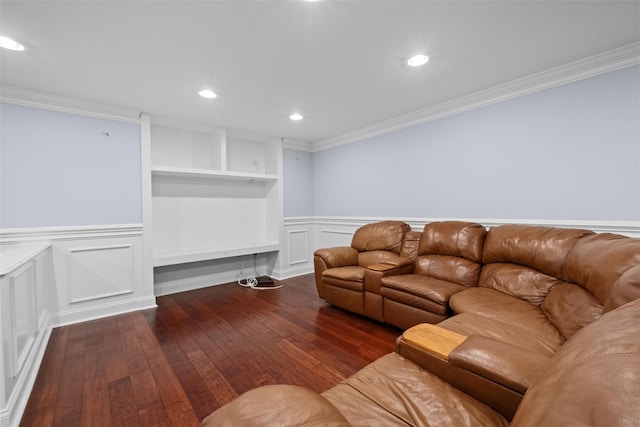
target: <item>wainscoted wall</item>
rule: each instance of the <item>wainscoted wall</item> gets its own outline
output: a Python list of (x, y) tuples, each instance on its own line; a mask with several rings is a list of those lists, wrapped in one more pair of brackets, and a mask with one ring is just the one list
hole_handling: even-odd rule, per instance
[(142, 226), (138, 224), (125, 225), (82, 227), (60, 227), (17, 229), (5, 229), (0, 232), (0, 243), (4, 247), (13, 244), (18, 244), (42, 242), (51, 243), (52, 247), (53, 278), (50, 287), (49, 309), (52, 327), (108, 316), (132, 310), (156, 306), (153, 289), (145, 289), (142, 278), (144, 262), (142, 252)]
[(0, 230), (0, 248), (4, 256), (17, 248), (42, 246), (47, 249), (17, 266), (2, 277), (0, 314), (2, 318), (2, 349), (0, 359), (3, 375), (0, 399), (0, 420), (3, 426), (13, 426), (18, 424), (33, 385), (52, 328), (59, 326), (156, 306), (153, 288), (144, 286), (143, 271), (145, 264), (142, 253), (142, 226), (138, 224), (86, 227), (59, 227)]
[(451, 219), (461, 220), (480, 223), (489, 228), (498, 225), (511, 223), (572, 228), (581, 228), (588, 229), (601, 233), (606, 232), (620, 234), (640, 238), (640, 221), (578, 221), (514, 219), (433, 218), (346, 217), (287, 217), (284, 222), (285, 236), (281, 250), (282, 262), (279, 269), (273, 272), (276, 278), (285, 278), (313, 272), (313, 252), (319, 248), (338, 246), (349, 246), (354, 232), (358, 227), (370, 223), (390, 219), (406, 221), (414, 231), (421, 231), (426, 223)]

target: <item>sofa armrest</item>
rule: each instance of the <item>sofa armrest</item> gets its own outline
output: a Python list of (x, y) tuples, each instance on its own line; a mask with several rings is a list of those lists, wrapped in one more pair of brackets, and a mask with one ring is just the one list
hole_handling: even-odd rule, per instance
[(468, 337), (440, 327), (436, 325), (424, 323), (416, 325), (404, 331), (402, 338), (411, 344), (434, 356), (447, 361), (450, 353), (464, 342)]
[(349, 423), (335, 406), (318, 393), (301, 387), (289, 385), (269, 385), (250, 390), (229, 403), (216, 410), (202, 421), (201, 427), (232, 427), (239, 426), (248, 427), (271, 426), (290, 427), (306, 425), (319, 425), (331, 427), (350, 427)]
[(448, 361), (452, 365), (470, 371), (524, 394), (531, 383), (550, 360), (549, 356), (533, 353), (528, 350), (490, 338), (475, 335), (468, 338), (449, 353)]
[(410, 274), (413, 270), (413, 260), (408, 263), (400, 263), (403, 265), (397, 265), (386, 263), (382, 263), (370, 265), (366, 268), (364, 281), (365, 287), (365, 291), (374, 293), (380, 295), (381, 279), (384, 277), (395, 275)]
[(328, 268), (358, 265), (358, 251), (351, 247), (334, 247), (330, 248), (319, 249), (314, 252), (314, 256), (320, 257), (324, 262)]
[(404, 267), (409, 266), (413, 267), (414, 261), (414, 260), (405, 257), (399, 256), (388, 259), (387, 259), (381, 264), (386, 264), (391, 265), (395, 267)]

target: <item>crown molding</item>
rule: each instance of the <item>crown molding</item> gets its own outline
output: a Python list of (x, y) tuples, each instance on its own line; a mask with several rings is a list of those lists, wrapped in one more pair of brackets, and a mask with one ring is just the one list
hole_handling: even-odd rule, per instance
[(91, 101), (68, 97), (11, 86), (3, 85), (0, 88), (0, 101), (6, 103), (80, 115), (91, 117), (137, 124), (140, 122), (139, 117), (141, 112)]
[(227, 130), (221, 127), (209, 124), (188, 121), (165, 116), (161, 116), (149, 114), (151, 125), (166, 128), (179, 129), (193, 132), (204, 133), (212, 133), (222, 131), (224, 130), (226, 136)]
[(310, 152), (314, 150), (311, 143), (300, 141), (284, 138), (283, 139), (283, 148), (291, 149), (294, 150)]
[(544, 71), (459, 98), (390, 119), (334, 137), (317, 141), (312, 144), (312, 151), (319, 151), (343, 145), (454, 115), (485, 106), (592, 77), (614, 71), (631, 66), (640, 64), (640, 41), (628, 45)]

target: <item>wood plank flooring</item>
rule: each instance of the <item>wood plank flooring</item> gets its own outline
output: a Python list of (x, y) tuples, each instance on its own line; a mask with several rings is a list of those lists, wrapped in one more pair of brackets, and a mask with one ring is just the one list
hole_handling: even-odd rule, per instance
[(322, 393), (379, 357), (394, 350), (399, 330), (327, 305), (317, 297), (312, 274), (281, 281), (284, 287), (276, 290), (252, 290), (231, 283), (157, 298), (157, 308), (54, 329), (20, 426), (92, 426), (195, 426), (212, 411), (244, 392), (261, 385), (281, 383), (301, 385)]

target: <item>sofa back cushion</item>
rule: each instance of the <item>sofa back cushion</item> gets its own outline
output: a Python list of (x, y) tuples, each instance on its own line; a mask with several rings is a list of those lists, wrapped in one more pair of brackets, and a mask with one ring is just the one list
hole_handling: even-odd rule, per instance
[(586, 236), (593, 235), (593, 231), (577, 229), (569, 229), (511, 224), (491, 228), (487, 234), (483, 250), (482, 259), (485, 264), (498, 263), (512, 263), (532, 268), (548, 275), (563, 279), (562, 274), (566, 257), (569, 252), (579, 240)]
[(601, 317), (603, 310), (602, 304), (590, 293), (579, 285), (563, 282), (553, 286), (541, 306), (543, 312), (559, 331), (565, 339), (568, 339), (585, 326), (591, 323)]
[(506, 263), (494, 263), (483, 266), (477, 286), (493, 289), (523, 300), (537, 306), (542, 304), (550, 290), (562, 281), (554, 277), (529, 267), (516, 264)]
[(637, 425), (640, 418), (640, 406), (637, 401), (640, 393), (640, 298), (611, 312), (582, 329), (563, 345), (540, 375), (536, 379), (527, 391), (513, 418), (511, 426), (555, 426), (564, 425), (587, 426), (612, 426)]
[(431, 277), (468, 287), (476, 286), (481, 269), (480, 262), (482, 255), (482, 249), (486, 233), (486, 229), (481, 224), (459, 221), (445, 221), (426, 224), (422, 233), (418, 249), (418, 254), (413, 273)]
[(444, 255), (463, 258), (477, 263), (481, 262), (483, 246), (486, 234), (486, 230), (481, 224), (459, 221), (445, 221), (441, 222), (433, 222), (425, 225), (420, 242), (418, 255)]
[(603, 233), (586, 237), (576, 244), (568, 254), (564, 273), (567, 281), (573, 282), (586, 288), (599, 302), (605, 306), (605, 312), (613, 309), (629, 301), (640, 297), (640, 270), (636, 267), (640, 266), (640, 239), (636, 239), (614, 234)]
[(467, 287), (473, 287), (477, 285), (481, 269), (480, 264), (468, 260), (464, 258), (444, 255), (422, 255), (417, 258), (414, 267), (414, 273), (427, 276), (461, 285)]
[(391, 251), (399, 255), (402, 245), (404, 236), (410, 229), (409, 225), (401, 221), (384, 221), (365, 225), (356, 230), (352, 239), (351, 246), (360, 252), (369, 251)]

